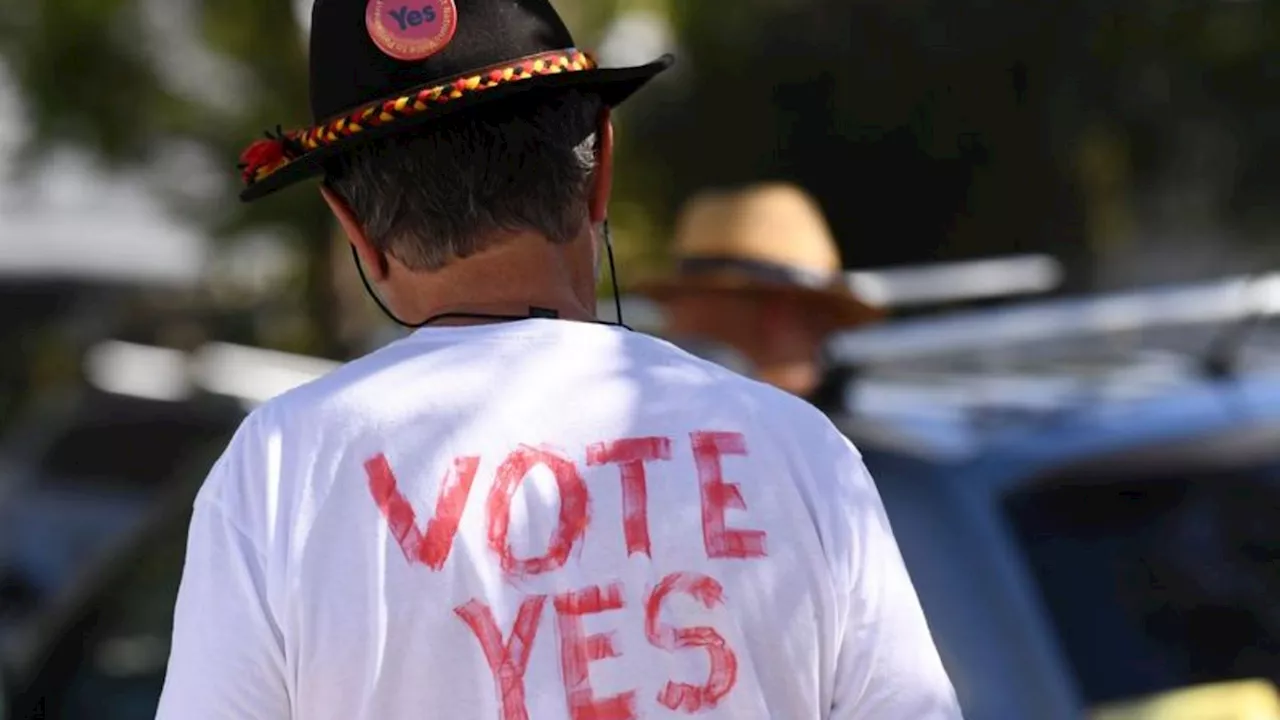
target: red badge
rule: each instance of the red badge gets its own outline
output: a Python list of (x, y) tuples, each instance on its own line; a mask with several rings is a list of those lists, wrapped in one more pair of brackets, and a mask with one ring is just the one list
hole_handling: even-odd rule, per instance
[(382, 52), (396, 59), (409, 62), (421, 61), (437, 53), (446, 47), (455, 34), (457, 22), (457, 11), (454, 0), (369, 0), (366, 12), (366, 23), (372, 39)]

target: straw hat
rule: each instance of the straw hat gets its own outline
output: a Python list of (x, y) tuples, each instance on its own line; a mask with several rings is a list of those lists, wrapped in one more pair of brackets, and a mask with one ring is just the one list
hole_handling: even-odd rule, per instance
[(815, 314), (826, 318), (834, 328), (855, 325), (879, 318), (885, 313), (854, 296), (846, 283), (837, 245), (821, 210), (814, 199), (797, 186), (783, 183), (766, 183), (735, 191), (713, 191), (700, 194), (687, 203), (677, 220), (674, 247), (677, 269), (674, 274), (642, 282), (635, 288), (638, 293), (660, 302), (691, 294), (736, 293), (758, 296), (790, 297), (810, 306)]

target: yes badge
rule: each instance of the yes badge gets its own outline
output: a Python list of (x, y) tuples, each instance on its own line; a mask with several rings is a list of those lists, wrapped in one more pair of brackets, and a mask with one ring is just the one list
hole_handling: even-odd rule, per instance
[(399, 60), (409, 62), (421, 61), (441, 51), (453, 39), (457, 23), (457, 10), (453, 0), (369, 0), (366, 12), (366, 23), (371, 37), (382, 53)]

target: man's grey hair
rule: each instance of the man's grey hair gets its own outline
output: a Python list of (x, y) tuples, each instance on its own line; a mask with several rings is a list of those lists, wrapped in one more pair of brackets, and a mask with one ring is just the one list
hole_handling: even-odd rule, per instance
[(326, 185), (347, 202), (372, 244), (416, 271), (438, 270), (455, 259), (470, 257), (492, 245), (501, 231), (536, 231), (554, 243), (568, 243), (581, 233), (588, 222), (587, 198), (597, 160), (597, 131), (602, 102), (598, 97), (571, 90), (499, 102), (428, 125), (424, 129), (371, 142), (333, 163), (327, 170)]

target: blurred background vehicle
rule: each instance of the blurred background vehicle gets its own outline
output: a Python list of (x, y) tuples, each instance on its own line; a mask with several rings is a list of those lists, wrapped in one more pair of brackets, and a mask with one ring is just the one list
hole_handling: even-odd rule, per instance
[[(856, 440), (872, 467), (970, 720), (1165, 718), (1278, 717), (1274, 590), (1277, 372), (1275, 240), (1280, 229), (1280, 98), (1274, 90), (1280, 47), (1280, 3), (1258, 0), (1019, 2), (1015, 0), (742, 0), (727, 14), (720, 3), (664, 0), (554, 0), (584, 47), (597, 47), (606, 66), (676, 51), (680, 65), (616, 117), (620, 159), (610, 216), (622, 288), (674, 264), (678, 209), (699, 193), (776, 180), (800, 186), (821, 205), (853, 295), (886, 311), (881, 323), (834, 335), (820, 362), (823, 381), (811, 397)], [(0, 658), (11, 718), (150, 719), (161, 680), (190, 499), (229, 433), (255, 404), (404, 333), (384, 322), (366, 297), (316, 193), (298, 190), (262, 207), (236, 204), (238, 151), (282, 116), (305, 122), (307, 0), (125, 0), (97, 3), (8, 3), (0, 18)], [(624, 320), (639, 331), (670, 335), (663, 309), (632, 293), (621, 298)], [(744, 353), (712, 338), (678, 338), (691, 351), (750, 375), (759, 371)], [(600, 313), (614, 317), (606, 277)]]
[[(7, 543), (3, 636), (6, 675), (13, 689), (11, 717), (29, 717), (40, 712), (51, 718), (153, 718), (167, 658), (168, 632), (185, 545), (185, 525), (197, 487), (244, 414), (237, 405), (198, 402), (158, 405), (114, 400), (99, 404), (108, 417), (65, 431), (48, 451), (70, 450), (69, 444), (110, 442), (117, 452), (97, 450), (109, 463), (78, 463), (74, 471), (50, 467), (48, 476), (35, 478), (3, 507)], [(135, 467), (110, 467), (127, 452)]]
[(225, 344), (209, 344), (190, 353), (111, 340), (93, 347), (85, 356), (86, 389), (71, 402), (25, 425), (31, 432), (18, 433), (5, 460), (0, 513), (0, 646), (12, 717), (29, 717), (39, 710), (49, 718), (153, 718), (168, 656), (169, 635), (192, 504), (201, 482), (247, 412), (265, 400), (333, 369), (332, 362)]
[[(1278, 310), (1271, 280), (1245, 280), (1079, 301), (1060, 301), (902, 322), (846, 334), (832, 341), (831, 363), (848, 365), (840, 423), (862, 451), (879, 488), (935, 635), (969, 718), (1077, 718), (1161, 693), (1236, 680), (1260, 680), (1272, 690), (1280, 677), (1280, 627), (1273, 616), (1280, 562), (1280, 337), (1269, 327), (1247, 336), (1230, 332)], [(1207, 717), (1231, 714), (1233, 700), (1221, 694)], [(1275, 717), (1275, 703), (1256, 717)]]

